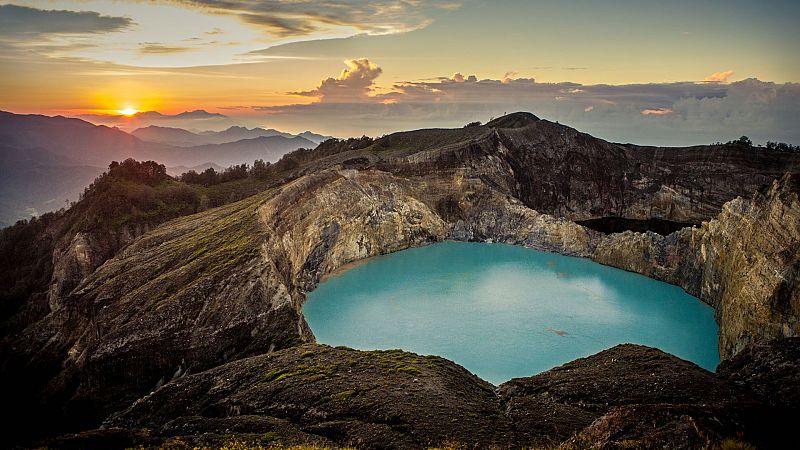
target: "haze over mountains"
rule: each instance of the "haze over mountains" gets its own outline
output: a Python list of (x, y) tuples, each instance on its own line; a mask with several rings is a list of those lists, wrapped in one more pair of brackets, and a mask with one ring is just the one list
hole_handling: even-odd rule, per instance
[(77, 117), (95, 124), (116, 127), (129, 131), (138, 128), (154, 125), (165, 127), (175, 127), (193, 130), (222, 130), (240, 124), (233, 119), (220, 113), (211, 113), (201, 109), (192, 110), (173, 115), (165, 114), (155, 111), (142, 111), (132, 115), (116, 114), (84, 114)]
[(184, 147), (212, 144), (223, 144), (241, 140), (280, 136), (286, 138), (301, 137), (317, 144), (332, 137), (324, 136), (307, 131), (296, 135), (273, 129), (256, 128), (250, 129), (240, 126), (234, 126), (222, 131), (208, 131), (197, 133), (180, 128), (152, 125), (134, 130), (131, 134), (145, 141)]
[[(274, 163), (284, 154), (299, 148), (313, 148), (328, 137), (306, 132), (298, 136), (272, 129), (248, 128), (234, 125), (220, 131), (194, 132), (179, 128), (150, 125), (130, 133), (104, 125), (96, 125), (81, 119), (38, 115), (23, 115), (0, 111), (0, 198), (0, 226), (6, 226), (18, 220), (58, 209), (77, 199), (84, 188), (114, 160), (119, 161), (132, 157), (141, 160), (155, 160), (168, 166), (174, 175), (190, 170), (201, 171), (208, 167), (220, 168), (243, 163), (251, 164), (256, 159)], [(136, 114), (147, 120), (176, 121), (198, 125), (226, 117), (202, 111), (194, 111), (172, 116), (151, 112)]]

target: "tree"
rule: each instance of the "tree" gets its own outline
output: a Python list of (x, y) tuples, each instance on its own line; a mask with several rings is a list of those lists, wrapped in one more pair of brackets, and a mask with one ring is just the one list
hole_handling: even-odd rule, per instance
[(741, 136), (739, 139), (730, 141), (725, 144), (730, 145), (731, 145), (744, 148), (752, 148), (753, 146), (752, 142), (749, 137), (745, 136)]
[(269, 163), (265, 163), (263, 159), (258, 159), (254, 161), (254, 162), (250, 170), (250, 176), (258, 179), (262, 179), (267, 178), (268, 174), (268, 169)]
[(766, 146), (767, 149), (785, 152), (800, 152), (800, 146), (779, 142), (767, 141)]

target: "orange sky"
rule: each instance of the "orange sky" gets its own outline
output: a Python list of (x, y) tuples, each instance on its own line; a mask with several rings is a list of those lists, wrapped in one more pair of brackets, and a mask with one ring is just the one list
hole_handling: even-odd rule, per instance
[[(753, 78), (781, 85), (772, 93), (745, 93), (763, 98), (783, 95), (779, 103), (796, 107), (791, 83), (800, 81), (800, 58), (794, 56), (800, 45), (798, 3), (786, 1), (749, 2), (744, 0), (703, 2), (579, 1), (440, 2), (344, 1), (334, 11), (323, 2), (264, 2), (230, 1), (225, 9), (210, 1), (13, 0), (0, 8), (0, 109), (16, 112), (73, 115), (112, 113), (125, 108), (173, 113), (200, 108), (241, 119), (246, 125), (281, 126), (291, 130), (314, 129), (333, 134), (382, 133), (404, 127), (454, 124), (475, 114), (477, 118), (521, 107), (565, 121), (582, 112), (576, 123), (592, 123), (589, 114), (611, 120), (610, 104), (618, 105), (614, 114), (670, 109), (674, 127), (676, 115), (690, 113), (674, 106), (681, 98), (708, 94), (699, 87), (661, 93), (659, 85), (707, 80), (722, 84)], [(524, 90), (524, 83), (498, 90), (489, 83), (448, 87), (447, 95), (436, 95), (430, 82), (452, 78), (454, 74), (476, 75), (476, 80), (535, 80), (536, 84), (572, 82), (582, 86), (632, 86), (637, 95), (582, 98), (578, 88), (545, 97), (546, 87), (534, 86), (535, 93)], [(363, 87), (352, 80), (338, 81), (350, 60), (365, 58), (381, 70), (365, 77)], [(369, 116), (355, 106), (332, 108), (330, 103), (349, 104), (371, 103), (368, 97), (397, 111), (405, 107), (402, 120), (371, 106)], [(297, 94), (314, 92), (330, 78), (327, 96)], [(709, 134), (726, 129), (722, 122), (708, 125)], [(292, 105), (328, 103), (323, 107), (300, 108)], [(575, 105), (568, 110), (558, 105), (567, 98)], [(432, 103), (452, 106), (431, 113)], [(779, 117), (768, 125), (783, 126)], [(341, 124), (330, 116), (342, 116)]]

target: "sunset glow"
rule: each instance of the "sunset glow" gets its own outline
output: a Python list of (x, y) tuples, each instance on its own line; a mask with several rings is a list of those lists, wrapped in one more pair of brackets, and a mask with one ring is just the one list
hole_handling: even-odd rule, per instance
[[(309, 130), (333, 136), (371, 135), (424, 127), (452, 127), (522, 109), (611, 140), (656, 145), (685, 145), (737, 138), (745, 133), (758, 140), (775, 139), (799, 143), (800, 59), (793, 56), (800, 45), (800, 32), (796, 26), (800, 2), (769, 0), (770, 8), (745, 0), (697, 2), (641, 2), (630, 0), (586, 2), (531, 1), (483, 2), (475, 0), (436, 1), (326, 2), (174, 1), (94, 0), (3, 0), (0, 15), (0, 109), (15, 112), (70, 116), (130, 131), (153, 124), (206, 131), (238, 126), (273, 128), (296, 133)], [(218, 116), (178, 116), (198, 109)], [(175, 117), (157, 119), (150, 111)]]
[(119, 113), (125, 116), (129, 117), (134, 115), (138, 113), (140, 111), (130, 106), (126, 106), (125, 108), (118, 110)]

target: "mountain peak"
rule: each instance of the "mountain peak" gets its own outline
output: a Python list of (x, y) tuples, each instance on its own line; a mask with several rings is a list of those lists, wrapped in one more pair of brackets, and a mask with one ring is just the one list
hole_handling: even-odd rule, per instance
[(201, 109), (191, 111), (183, 112), (172, 117), (177, 118), (224, 118), (227, 116), (217, 113), (209, 113), (208, 111)]
[(529, 112), (515, 112), (500, 117), (490, 121), (486, 125), (493, 128), (521, 128), (527, 126), (540, 120), (537, 116)]

